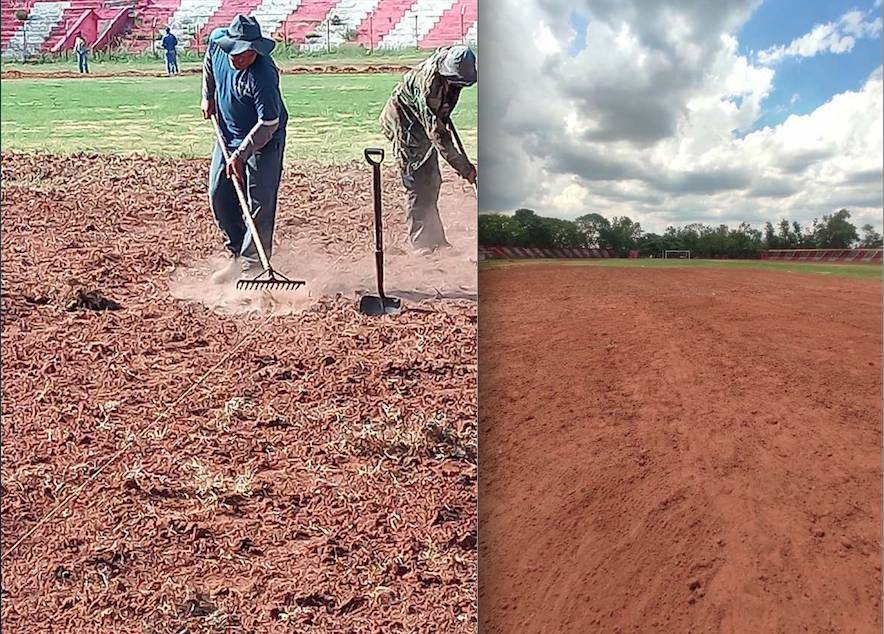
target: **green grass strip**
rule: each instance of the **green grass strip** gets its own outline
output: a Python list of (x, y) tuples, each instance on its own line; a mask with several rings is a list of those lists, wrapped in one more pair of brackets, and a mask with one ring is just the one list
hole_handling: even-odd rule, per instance
[[(199, 109), (201, 77), (197, 76), (174, 77), (59, 79), (21, 79), (4, 81), (0, 95), (0, 116), (3, 122), (0, 146), (5, 151), (29, 151), (64, 155), (79, 152), (148, 154), (152, 156), (205, 157), (210, 153), (214, 138), (210, 124), (202, 120)], [(395, 74), (316, 74), (282, 76), (281, 83), (284, 99), (290, 115), (286, 155), (287, 161), (316, 161), (328, 164), (338, 164), (361, 159), (363, 147), (385, 144), (378, 122), (378, 115), (400, 76)], [(464, 92), (454, 118), (468, 151), (476, 159), (477, 91), (474, 87)]]
[(882, 280), (882, 265), (866, 264), (849, 264), (786, 262), (781, 262), (754, 260), (709, 260), (697, 259), (687, 260), (665, 259), (618, 259), (542, 259), (520, 260), (493, 260), (480, 262), (480, 269), (487, 270), (505, 268), (513, 266), (549, 265), (564, 266), (588, 266), (618, 268), (689, 269), (741, 269), (774, 271), (784, 273), (804, 273), (843, 276), (859, 279)]

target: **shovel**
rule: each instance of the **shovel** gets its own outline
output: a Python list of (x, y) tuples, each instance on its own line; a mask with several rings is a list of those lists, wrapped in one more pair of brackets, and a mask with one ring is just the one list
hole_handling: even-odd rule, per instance
[(375, 255), (377, 275), (378, 296), (365, 295), (360, 299), (359, 310), (363, 315), (378, 316), (388, 314), (398, 314), (401, 310), (401, 299), (386, 296), (384, 290), (384, 276), (383, 235), (381, 201), (381, 179), (380, 166), (384, 159), (384, 150), (379, 148), (365, 148), (364, 153), (365, 160), (373, 167), (373, 191), (374, 213), (375, 243)]

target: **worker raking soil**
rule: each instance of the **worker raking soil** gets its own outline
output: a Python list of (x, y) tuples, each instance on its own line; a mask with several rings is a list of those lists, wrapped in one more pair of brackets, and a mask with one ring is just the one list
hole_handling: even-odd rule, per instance
[[(226, 253), (231, 259), (230, 264), (212, 277), (215, 282), (225, 282), (242, 272), (264, 270), (273, 279), (273, 273), (269, 266), (280, 182), (282, 174), (288, 115), (279, 89), (279, 70), (269, 55), (276, 42), (262, 36), (260, 26), (254, 18), (237, 15), (228, 29), (216, 29), (210, 36), (203, 67), (202, 112), (205, 119), (213, 118), (218, 138), (213, 154), (209, 176), (209, 200), (214, 217), (223, 235)], [(268, 279), (257, 283), (266, 284)], [(290, 281), (282, 278), (284, 284)]]
[(465, 179), (475, 185), (478, 172), (461, 148), (456, 147), (451, 115), (457, 104), (462, 89), (473, 85), (477, 82), (476, 56), (468, 46), (457, 45), (439, 49), (429, 58), (406, 74), (394, 90), (380, 117), (385, 136), (391, 141), (406, 192), (406, 210), (409, 223), (409, 241), (418, 252), (427, 253), (449, 246), (438, 208), (438, 200), (442, 182), (438, 159), (439, 154)]

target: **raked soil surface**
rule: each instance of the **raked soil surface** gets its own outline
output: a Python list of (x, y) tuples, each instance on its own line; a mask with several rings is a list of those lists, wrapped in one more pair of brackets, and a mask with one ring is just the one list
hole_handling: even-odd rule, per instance
[(390, 244), (388, 290), (402, 297), (407, 310), (397, 317), (369, 318), (356, 312), (357, 294), (374, 289), (371, 176), (366, 166), (290, 166), (284, 176), (274, 259), (282, 272), (308, 281), (297, 293), (246, 294), (209, 280), (221, 240), (209, 213), (205, 188), (208, 162), (96, 156), (59, 157), (3, 153), (2, 160), (2, 623), (9, 634), (48, 632), (475, 632), (477, 620), (476, 591), (476, 349), (475, 196), (448, 172), (441, 205), (455, 249), (431, 258), (410, 255), (403, 247), (402, 193), (393, 170), (385, 170), (385, 213)]
[(604, 268), (525, 264), (480, 272), (480, 623), (482, 634), (572, 632), (881, 632), (882, 378), (882, 300), (880, 283), (836, 277), (745, 270)]

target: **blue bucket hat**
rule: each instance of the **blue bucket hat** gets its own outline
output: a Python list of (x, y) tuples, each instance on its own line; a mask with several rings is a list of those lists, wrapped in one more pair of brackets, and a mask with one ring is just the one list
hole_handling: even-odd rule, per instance
[(475, 84), (477, 80), (476, 59), (474, 52), (468, 47), (464, 45), (455, 45), (450, 48), (440, 64), (439, 69), (440, 74), (448, 80), (459, 85), (469, 86)]
[(238, 14), (233, 20), (224, 34), (217, 38), (216, 42), (221, 49), (230, 55), (237, 55), (252, 49), (261, 55), (269, 55), (275, 46), (275, 41), (262, 36), (260, 25), (255, 18)]

